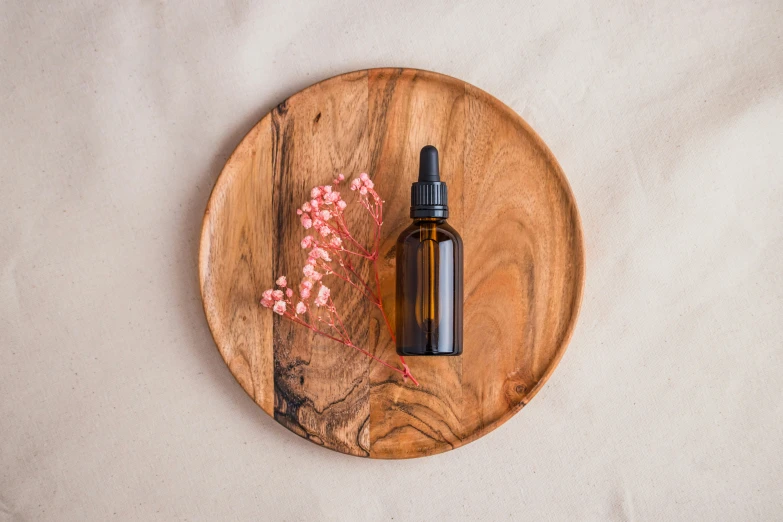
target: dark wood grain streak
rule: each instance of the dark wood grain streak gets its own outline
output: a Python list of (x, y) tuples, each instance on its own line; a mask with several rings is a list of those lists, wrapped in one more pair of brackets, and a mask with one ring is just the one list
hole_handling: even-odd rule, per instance
[[(305, 257), (298, 243), (305, 233), (296, 218), (295, 209), (309, 198), (309, 188), (326, 183), (340, 172), (353, 172), (366, 169), (367, 127), (366, 105), (367, 101), (366, 73), (335, 79), (340, 88), (325, 83), (316, 89), (326, 94), (322, 97), (300, 94), (286, 101), (273, 111), (273, 155), (275, 239), (275, 275), (289, 275), (292, 285), (298, 285)], [(274, 355), (275, 419), (298, 434), (327, 447), (347, 453), (366, 456), (369, 449), (367, 419), (369, 415), (368, 359), (354, 350), (334, 343), (275, 316)], [(334, 297), (337, 308), (351, 312), (344, 317), (356, 343), (367, 344), (368, 305), (357, 292), (342, 288)], [(369, 236), (369, 221), (357, 219), (353, 224), (359, 236)]]

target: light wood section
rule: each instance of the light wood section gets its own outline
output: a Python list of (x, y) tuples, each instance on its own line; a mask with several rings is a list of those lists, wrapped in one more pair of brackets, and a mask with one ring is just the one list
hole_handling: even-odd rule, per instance
[[(266, 412), (292, 431), (316, 443), (348, 454), (381, 458), (409, 458), (443, 452), (480, 437), (512, 416), (537, 393), (563, 354), (578, 313), (584, 275), (584, 257), (580, 223), (573, 197), (558, 163), (534, 131), (514, 112), (486, 93), (459, 80), (423, 71), (404, 69), (378, 69), (347, 74), (321, 82), (289, 98), (264, 119), (243, 140), (220, 175), (204, 218), (199, 267), (205, 310), (216, 344), (236, 379)], [(298, 244), (303, 232), (294, 213), (313, 185), (324, 183), (340, 172), (350, 177), (368, 171), (386, 202), (380, 269), (384, 307), (394, 317), (394, 240), (408, 222), (410, 184), (417, 175), (419, 149), (428, 143), (439, 147), (442, 177), (449, 184), (450, 222), (464, 236), (465, 256), (464, 353), (459, 357), (410, 357), (407, 361), (422, 386), (417, 387), (358, 353), (289, 324), (257, 304), (262, 291), (284, 272), (294, 284), (299, 281), (304, 255)], [(350, 326), (355, 339), (391, 363), (397, 359), (379, 312), (340, 285), (340, 306), (350, 310)], [(354, 228), (369, 233), (367, 219), (355, 222)]]
[(246, 136), (228, 160), (213, 190), (204, 216), (199, 257), (199, 272), (204, 308), (213, 336), (228, 367), (244, 390), (271, 416), (274, 410), (273, 375), (273, 316), (258, 306), (258, 289), (271, 287), (273, 280), (273, 258), (268, 254), (272, 251), (273, 239), (272, 220), (267, 217), (259, 219), (258, 209), (270, 209), (272, 204), (272, 149), (271, 116), (268, 115)]
[(557, 162), (538, 136), (517, 114), (483, 91), (468, 85), (466, 110), (465, 169), (463, 210), (467, 225), (463, 233), (465, 252), (465, 278), (463, 380), (463, 423), (471, 441), (497, 427), (531, 399), (557, 364), (566, 346), (578, 313), (584, 274), (583, 248), (579, 218), (572, 194)]
[[(383, 69), (369, 72), (370, 112), (371, 174), (385, 200), (384, 239), (382, 243), (380, 269), (384, 307), (391, 318), (395, 312), (395, 241), (400, 232), (410, 224), (409, 212), (411, 183), (417, 179), (420, 148), (428, 144), (438, 148), (443, 180), (447, 182), (450, 207), (450, 223), (458, 231), (463, 230), (462, 196), (465, 98), (465, 83), (435, 74), (420, 71)], [(401, 454), (408, 456), (432, 454), (454, 448), (465, 436), (461, 423), (462, 400), (462, 357), (412, 357), (407, 360), (420, 384), (404, 383), (391, 370), (375, 364), (371, 371), (371, 409), (370, 432), (372, 457), (391, 458)], [(382, 329), (383, 318), (376, 309), (373, 324), (382, 330), (375, 354), (387, 360), (397, 359), (394, 343)]]

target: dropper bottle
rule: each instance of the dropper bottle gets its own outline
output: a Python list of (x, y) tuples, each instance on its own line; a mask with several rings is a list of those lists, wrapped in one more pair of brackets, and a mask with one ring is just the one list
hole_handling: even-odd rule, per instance
[(449, 216), (447, 185), (440, 180), (438, 152), (434, 146), (428, 145), (421, 149), (418, 181), (412, 184), (410, 216), (414, 221), (399, 236), (396, 243), (396, 337), (398, 354), (406, 356), (423, 355), (460, 355), (462, 351), (463, 255), (462, 238), (446, 221)]

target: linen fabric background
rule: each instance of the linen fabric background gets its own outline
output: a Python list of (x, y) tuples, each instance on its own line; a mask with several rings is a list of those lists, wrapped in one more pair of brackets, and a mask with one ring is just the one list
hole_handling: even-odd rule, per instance
[[(0, 520), (779, 520), (783, 518), (783, 209), (783, 5), (777, 0), (696, 1), (430, 2), (118, 2), (6, 0), (0, 11)], [(235, 382), (214, 346), (202, 311), (197, 280), (197, 241), (206, 200), (224, 161), (250, 127), (281, 100), (315, 82), (351, 70), (382, 66), (418, 67), (458, 77), (495, 95), (523, 116), (548, 144), (569, 178), (582, 215), (587, 255), (586, 285), (580, 318), (569, 348), (548, 384), (522, 412), (486, 437), (447, 454), (408, 461), (368, 461), (324, 450), (291, 434), (262, 412)]]

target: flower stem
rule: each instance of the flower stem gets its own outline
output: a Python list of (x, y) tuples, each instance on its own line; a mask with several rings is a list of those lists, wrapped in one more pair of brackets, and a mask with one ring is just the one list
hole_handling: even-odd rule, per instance
[[(307, 236), (301, 242), (302, 249), (312, 247), (308, 261), (303, 270), (306, 278), (300, 286), (300, 301), (294, 306), (293, 291), (286, 287), (286, 279), (282, 275), (276, 282), (278, 289), (265, 290), (261, 304), (295, 323), (305, 327), (321, 336), (353, 348), (390, 369), (401, 374), (404, 379), (410, 378), (415, 385), (419, 385), (402, 356), (400, 356), (401, 369), (386, 362), (369, 351), (354, 344), (346, 327), (330, 295), (330, 289), (321, 282), (322, 276), (333, 275), (359, 290), (368, 301), (379, 308), (392, 341), (396, 344), (396, 338), (388, 316), (384, 310), (378, 263), (381, 245), (381, 229), (383, 222), (383, 201), (375, 190), (367, 174), (363, 173), (351, 183), (351, 189), (360, 191), (359, 202), (369, 214), (375, 224), (370, 251), (351, 234), (346, 222), (344, 209), (348, 206), (330, 186), (320, 186), (312, 188), (310, 201), (305, 202), (297, 212), (305, 229), (313, 227), (325, 238), (334, 235), (332, 241), (320, 240)], [(361, 276), (349, 256), (370, 260), (374, 274), (368, 278)], [(314, 284), (320, 284), (318, 296), (312, 305), (308, 300)], [(345, 178), (340, 174), (333, 182), (337, 186)], [(312, 306), (326, 309), (327, 319), (320, 310), (315, 310)], [(321, 330), (321, 323), (328, 326)], [(289, 297), (283, 299), (283, 291)], [(331, 259), (327, 253), (333, 254)]]

